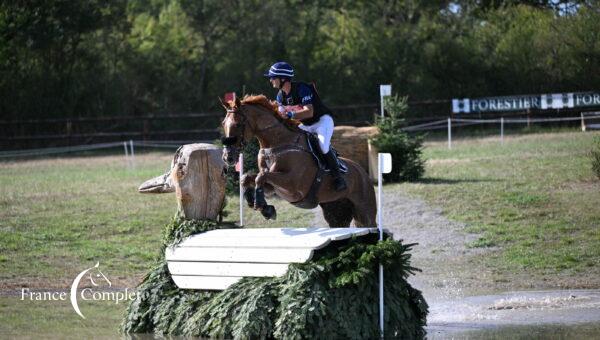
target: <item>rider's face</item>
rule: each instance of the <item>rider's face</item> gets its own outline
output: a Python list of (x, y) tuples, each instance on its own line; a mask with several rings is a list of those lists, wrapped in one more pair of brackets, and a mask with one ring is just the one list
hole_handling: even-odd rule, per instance
[(273, 88), (279, 89), (280, 83), (280, 79), (276, 78), (270, 78), (269, 80)]

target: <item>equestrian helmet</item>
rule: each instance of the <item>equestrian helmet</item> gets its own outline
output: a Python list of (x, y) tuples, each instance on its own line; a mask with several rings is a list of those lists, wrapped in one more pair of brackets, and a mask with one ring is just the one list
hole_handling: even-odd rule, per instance
[(265, 77), (274, 78), (278, 78), (291, 79), (294, 75), (294, 71), (291, 65), (286, 62), (277, 62), (271, 66), (267, 73), (264, 74)]

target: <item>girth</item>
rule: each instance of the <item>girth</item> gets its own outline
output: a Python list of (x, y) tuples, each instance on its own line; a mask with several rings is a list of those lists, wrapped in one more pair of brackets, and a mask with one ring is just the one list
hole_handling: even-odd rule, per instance
[[(300, 201), (294, 202), (289, 202), (294, 206), (305, 209), (313, 209), (318, 205), (317, 194), (323, 179), (324, 171), (320, 168), (319, 164), (315, 164), (317, 171), (315, 177), (307, 194)], [(303, 147), (303, 146), (296, 144), (286, 144), (270, 148), (260, 149), (258, 154), (263, 156), (267, 165), (269, 169), (277, 157), (288, 152), (305, 152), (312, 156), (312, 151)], [(298, 143), (300, 138), (299, 137), (297, 141)]]

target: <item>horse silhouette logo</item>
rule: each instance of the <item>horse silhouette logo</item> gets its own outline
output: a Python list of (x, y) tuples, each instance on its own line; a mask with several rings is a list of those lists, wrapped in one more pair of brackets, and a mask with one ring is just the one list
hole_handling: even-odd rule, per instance
[(77, 291), (80, 282), (85, 275), (89, 273), (89, 279), (92, 286), (96, 287), (100, 286), (99, 282), (104, 281), (108, 284), (108, 288), (112, 286), (112, 284), (108, 278), (100, 271), (99, 266), (99, 262), (97, 262), (95, 266), (89, 268), (79, 273), (73, 282), (70, 292), (70, 297), (71, 303), (74, 309), (78, 315), (84, 319), (86, 319), (79, 309), (77, 298)]

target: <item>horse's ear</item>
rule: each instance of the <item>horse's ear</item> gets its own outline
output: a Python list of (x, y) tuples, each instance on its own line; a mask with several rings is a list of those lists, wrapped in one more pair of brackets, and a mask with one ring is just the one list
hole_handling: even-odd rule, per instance
[(229, 107), (230, 106), (226, 104), (221, 97), (218, 97), (219, 100), (222, 106), (226, 111), (230, 109)]

